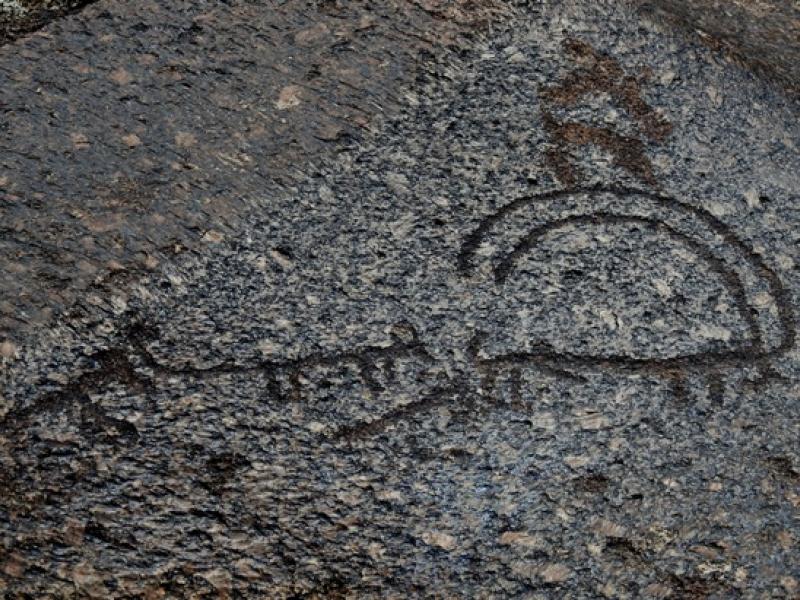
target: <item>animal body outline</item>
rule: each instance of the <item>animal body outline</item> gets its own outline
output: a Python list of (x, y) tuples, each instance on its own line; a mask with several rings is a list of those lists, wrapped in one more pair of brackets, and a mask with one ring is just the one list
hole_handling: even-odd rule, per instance
[[(753, 305), (747, 299), (746, 286), (739, 274), (689, 234), (652, 215), (589, 208), (536, 225), (494, 267), (495, 285), (502, 286), (512, 272), (516, 260), (535, 247), (544, 235), (565, 225), (608, 223), (635, 223), (681, 240), (709, 260), (737, 302), (737, 308), (749, 328), (750, 338), (732, 350), (721, 352), (701, 351), (695, 354), (658, 359), (623, 356), (585, 356), (556, 351), (543, 345), (530, 352), (512, 353), (486, 358), (480, 356), (481, 331), (465, 342), (467, 353), (482, 382), (482, 390), (473, 390), (461, 383), (437, 382), (431, 391), (410, 404), (389, 408), (374, 419), (341, 427), (332, 437), (350, 439), (377, 434), (393, 423), (453, 402), (472, 404), (480, 394), (492, 404), (493, 384), (499, 373), (509, 371), (517, 387), (521, 368), (534, 367), (556, 377), (581, 379), (581, 371), (605, 371), (625, 374), (648, 373), (666, 376), (673, 381), (676, 391), (685, 389), (687, 375), (694, 373), (707, 377), (711, 388), (720, 391), (722, 372), (729, 368), (752, 367), (763, 376), (773, 374), (771, 362), (793, 348), (797, 338), (795, 316), (789, 294), (777, 273), (726, 224), (706, 210), (659, 193), (629, 187), (596, 186), (570, 189), (558, 189), (520, 196), (483, 218), (475, 229), (464, 238), (456, 262), (456, 269), (465, 278), (473, 277), (480, 241), (507, 217), (527, 207), (573, 196), (595, 199), (601, 196), (645, 198), (653, 207), (688, 216), (705, 225), (707, 235), (716, 236), (721, 245), (738, 253), (767, 286), (778, 312), (777, 322), (781, 342), (769, 347), (762, 327), (752, 313)], [(315, 354), (291, 360), (266, 360), (247, 365), (226, 362), (205, 368), (168, 366), (159, 362), (147, 349), (147, 339), (159, 336), (156, 329), (135, 322), (128, 333), (129, 349), (113, 351), (115, 359), (99, 358), (99, 373), (119, 371), (121, 381), (143, 379), (136, 384), (145, 389), (150, 385), (136, 371), (130, 357), (138, 356), (137, 361), (156, 376), (210, 378), (233, 374), (261, 373), (266, 376), (266, 391), (270, 396), (289, 402), (309, 401), (303, 395), (301, 382), (303, 370), (349, 364), (357, 369), (370, 393), (376, 395), (384, 390), (375, 375), (381, 370), (390, 382), (395, 359), (415, 356), (428, 363), (436, 362), (416, 329), (410, 323), (398, 323), (392, 329), (392, 342), (387, 346), (369, 346), (325, 354)], [(12, 411), (0, 423), (0, 430), (29, 420), (42, 410), (58, 409), (81, 388), (86, 388), (83, 401), (89, 403), (88, 393), (99, 393), (108, 377), (88, 372), (62, 391), (47, 394), (28, 406)]]
[(582, 370), (661, 374), (673, 379), (677, 390), (684, 388), (686, 377), (692, 373), (707, 376), (711, 387), (718, 394), (724, 383), (721, 378), (724, 371), (731, 367), (755, 367), (762, 376), (773, 374), (770, 362), (793, 348), (797, 338), (795, 315), (788, 292), (777, 273), (725, 223), (705, 209), (683, 202), (661, 193), (631, 187), (593, 186), (554, 190), (520, 196), (489, 215), (465, 238), (458, 256), (458, 269), (466, 278), (473, 274), (478, 250), (482, 240), (507, 217), (527, 207), (534, 206), (538, 208), (550, 202), (581, 195), (594, 200), (603, 195), (614, 197), (635, 197), (644, 199), (657, 209), (690, 218), (705, 227), (705, 233), (716, 237), (724, 247), (739, 254), (740, 263), (749, 265), (757, 280), (767, 284), (768, 293), (777, 309), (777, 323), (780, 334), (780, 343), (770, 347), (763, 327), (754, 314), (754, 304), (748, 301), (747, 287), (741, 275), (705, 244), (708, 240), (699, 240), (655, 216), (627, 211), (590, 208), (534, 226), (493, 268), (496, 285), (503, 286), (519, 258), (532, 249), (550, 232), (567, 225), (611, 223), (635, 223), (677, 239), (705, 259), (719, 276), (735, 301), (737, 310), (747, 326), (749, 337), (730, 351), (701, 351), (691, 354), (660, 358), (640, 358), (623, 355), (594, 356), (555, 351), (545, 344), (528, 352), (507, 354), (488, 359), (476, 358), (482, 371), (492, 379), (504, 365), (513, 369), (525, 364), (538, 365), (548, 370), (567, 374)]

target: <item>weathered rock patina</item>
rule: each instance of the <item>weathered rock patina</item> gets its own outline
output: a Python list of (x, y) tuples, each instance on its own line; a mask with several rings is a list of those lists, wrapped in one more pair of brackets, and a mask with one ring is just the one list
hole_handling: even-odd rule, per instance
[[(1, 346), (5, 383), (0, 415), (0, 587), (10, 597), (494, 598), (792, 598), (798, 595), (800, 360), (796, 337), (800, 287), (800, 165), (797, 99), (714, 51), (619, 3), (576, 0), (524, 6), (463, 53), (431, 61), (397, 102), (396, 113), (355, 143), (333, 141), (336, 149), (277, 186), (263, 181), (226, 228), (207, 227), (200, 240), (125, 287), (90, 294), (61, 325), (37, 332), (35, 342)], [(231, 191), (251, 181), (243, 168), (238, 180), (201, 168), (210, 182), (229, 181)], [(276, 99), (287, 116), (304, 109), (289, 93)]]
[(118, 2), (103, 0), (33, 35), (0, 48), (0, 107), (4, 116), (0, 129), (0, 273), (0, 338), (20, 342), (27, 332), (51, 322), (82, 296), (127, 284), (146, 270), (237, 225), (252, 198), (302, 176), (309, 161), (363, 135), (403, 104), (405, 91), (421, 70), (447, 56), (451, 62), (509, 8), (491, 0), (449, 2), (444, 0), (252, 2), (241, 0), (211, 5), (190, 1)]

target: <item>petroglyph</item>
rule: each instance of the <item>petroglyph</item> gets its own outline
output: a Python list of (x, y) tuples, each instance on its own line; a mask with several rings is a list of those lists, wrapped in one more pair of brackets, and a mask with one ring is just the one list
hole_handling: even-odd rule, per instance
[[(628, 374), (643, 373), (660, 375), (672, 381), (678, 394), (685, 389), (685, 377), (702, 374), (709, 382), (711, 396), (720, 397), (724, 390), (723, 372), (733, 369), (755, 367), (761, 376), (773, 374), (769, 363), (795, 346), (796, 334), (795, 315), (787, 292), (776, 272), (723, 222), (705, 210), (661, 194), (626, 188), (595, 188), (551, 192), (518, 198), (484, 219), (475, 231), (466, 237), (458, 259), (458, 268), (467, 278), (475, 273), (479, 255), (488, 263), (487, 268), (499, 288), (506, 284), (522, 257), (533, 252), (550, 234), (569, 228), (584, 228), (607, 224), (634, 224), (665, 236), (686, 247), (705, 262), (711, 272), (715, 273), (735, 302), (738, 315), (746, 326), (748, 336), (723, 349), (714, 344), (684, 354), (645, 357), (611, 353), (599, 355), (588, 355), (556, 349), (547, 341), (533, 341), (529, 350), (477, 359), (483, 370), (493, 378), (500, 369), (519, 369), (520, 365), (538, 366), (550, 373), (575, 373), (596, 370)], [(498, 249), (488, 255), (480, 249), (491, 240), (486, 247)], [(516, 229), (522, 232), (508, 240), (508, 231)]]
[[(576, 39), (567, 39), (564, 43), (564, 49), (579, 66), (559, 84), (543, 89), (540, 94), (543, 102), (542, 115), (544, 126), (552, 139), (554, 147), (546, 154), (546, 162), (564, 186), (573, 186), (583, 179), (583, 175), (570, 156), (570, 147), (593, 144), (612, 154), (615, 165), (628, 171), (638, 179), (652, 186), (657, 185), (652, 165), (646, 154), (646, 141), (663, 142), (672, 130), (672, 125), (642, 99), (641, 86), (649, 79), (649, 73), (645, 70), (636, 75), (626, 74), (618, 62), (612, 58), (598, 52), (587, 43)], [(576, 107), (585, 96), (607, 94), (617, 106), (624, 109), (636, 123), (644, 139), (619, 132), (607, 127), (563, 120), (558, 117), (558, 111)]]
[[(644, 356), (613, 352), (589, 354), (557, 348), (550, 341), (531, 339), (526, 349), (492, 353), (485, 350), (485, 332), (464, 341), (471, 367), (480, 382), (480, 390), (448, 377), (435, 381), (428, 366), (436, 370), (436, 362), (413, 326), (400, 323), (393, 328), (391, 344), (335, 352), (311, 354), (297, 359), (258, 361), (247, 365), (228, 360), (210, 367), (176, 366), (160, 362), (148, 348), (148, 342), (158, 338), (158, 331), (134, 324), (127, 332), (127, 348), (116, 348), (95, 357), (98, 368), (85, 374), (59, 392), (47, 394), (29, 406), (8, 413), (1, 427), (30, 421), (40, 412), (58, 409), (71, 402), (82, 401), (82, 410), (100, 414), (88, 399), (111, 382), (120, 382), (147, 394), (153, 390), (152, 378), (179, 377), (205, 379), (248, 374), (265, 378), (265, 396), (275, 403), (314, 406), (330, 386), (350, 386), (349, 407), (325, 406), (328, 413), (351, 424), (334, 429), (320, 426), (320, 431), (337, 439), (353, 439), (375, 435), (395, 423), (442, 406), (475, 407), (477, 398), (490, 405), (497, 404), (496, 383), (501, 375), (510, 388), (513, 408), (524, 411), (531, 408), (521, 401), (522, 372), (532, 368), (541, 375), (568, 382), (585, 383), (588, 372), (606, 372), (624, 376), (639, 374), (654, 375), (668, 382), (677, 398), (686, 399), (689, 378), (705, 379), (709, 397), (718, 403), (724, 397), (727, 374), (737, 370), (754, 370), (759, 378), (776, 376), (771, 363), (795, 346), (796, 319), (788, 294), (777, 273), (721, 220), (702, 208), (656, 193), (635, 189), (610, 187), (547, 192), (520, 197), (488, 216), (463, 241), (456, 268), (467, 279), (484, 272), (502, 290), (513, 278), (519, 262), (536, 251), (545, 240), (562, 231), (588, 229), (604, 225), (631, 225), (660, 235), (685, 248), (699, 258), (724, 286), (746, 331), (746, 336), (721, 345), (717, 339), (682, 354)], [(386, 397), (403, 390), (404, 382), (397, 380), (397, 362), (410, 359), (426, 366), (417, 376), (429, 380), (429, 393), (399, 404)], [(118, 430), (120, 438), (135, 443), (136, 433), (105, 417), (96, 421)]]
[[(0, 422), (0, 432), (20, 431), (43, 414), (78, 408), (81, 418), (88, 423), (96, 422), (117, 429), (121, 437), (133, 443), (139, 438), (132, 425), (107, 416), (92, 400), (90, 396), (101, 393), (113, 384), (121, 384), (138, 393), (153, 394), (157, 380), (172, 377), (185, 377), (197, 379), (211, 379), (231, 375), (262, 376), (265, 380), (265, 399), (284, 405), (299, 403), (313, 404), (321, 389), (335, 384), (345, 371), (353, 370), (356, 378), (364, 387), (369, 400), (373, 400), (391, 385), (403, 385), (397, 379), (397, 363), (408, 360), (428, 365), (433, 361), (414, 328), (404, 323), (398, 323), (391, 330), (392, 342), (384, 346), (370, 346), (337, 352), (312, 354), (293, 360), (258, 361), (252, 364), (237, 364), (227, 361), (205, 368), (188, 366), (178, 367), (161, 362), (148, 348), (148, 343), (158, 337), (158, 330), (136, 321), (127, 328), (121, 345), (92, 357), (93, 368), (80, 375), (59, 390), (45, 394), (31, 403), (9, 411)], [(404, 409), (399, 407), (378, 418), (376, 424), (365, 423), (352, 427), (353, 431), (376, 430), (405, 412), (414, 412), (414, 407)], [(343, 437), (348, 434), (343, 430), (336, 436)]]

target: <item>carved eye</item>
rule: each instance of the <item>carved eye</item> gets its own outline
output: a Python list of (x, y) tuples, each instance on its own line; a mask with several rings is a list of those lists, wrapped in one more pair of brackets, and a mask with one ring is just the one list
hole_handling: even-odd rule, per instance
[(765, 367), (769, 360), (793, 347), (795, 336), (794, 316), (785, 290), (775, 272), (724, 223), (706, 211), (671, 198), (635, 190), (592, 190), (557, 192), (517, 199), (485, 219), (463, 244), (459, 265), (464, 275), (492, 278), (498, 289), (495, 305), (484, 307), (497, 333), (484, 336), (479, 349), (480, 359), (495, 365), (528, 363), (548, 369), (572, 372), (587, 370), (662, 373), (719, 373), (731, 367)]

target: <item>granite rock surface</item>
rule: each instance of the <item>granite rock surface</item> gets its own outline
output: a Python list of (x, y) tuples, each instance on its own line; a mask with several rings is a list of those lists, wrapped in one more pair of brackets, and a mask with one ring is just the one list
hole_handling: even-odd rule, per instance
[(405, 90), (430, 63), (445, 59), (455, 67), (461, 53), (489, 30), (489, 24), (510, 10), (494, 0), (445, 0), (253, 2), (242, 0), (220, 3), (167, 0), (124, 2), (103, 0), (32, 35), (0, 47), (0, 274), (0, 338), (21, 343), (27, 334), (64, 315), (78, 298), (109, 287), (125, 287), (142, 273), (237, 226), (252, 198), (302, 176), (310, 159), (336, 152), (337, 145), (358, 140), (403, 105)]
[(38, 334), (35, 343), (3, 346), (5, 389), (0, 407), (0, 590), (10, 597), (481, 598), (793, 598), (798, 596), (800, 364), (796, 330), (800, 282), (800, 167), (797, 101), (716, 53), (616, 3), (574, 0), (524, 6), (456, 61), (433, 61), (378, 130), (309, 167), (290, 181), (252, 193), (235, 226), (207, 234), (201, 250), (183, 252), (122, 289), (88, 294), (62, 323)]
[(695, 32), (703, 43), (714, 49), (727, 52), (742, 64), (771, 80), (780, 82), (796, 97), (800, 92), (800, 5), (793, 0), (640, 0), (640, 10), (644, 14), (688, 32)]

